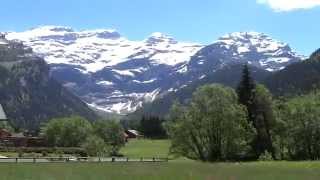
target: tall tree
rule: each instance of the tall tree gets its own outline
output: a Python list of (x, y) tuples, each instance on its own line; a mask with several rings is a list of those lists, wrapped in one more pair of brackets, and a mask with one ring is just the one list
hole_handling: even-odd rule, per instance
[(251, 76), (249, 68), (247, 64), (245, 64), (243, 68), (243, 71), (241, 80), (237, 88), (237, 91), (239, 103), (240, 103), (247, 107), (248, 113), (248, 120), (249, 122), (253, 122), (254, 117), (253, 116), (253, 109), (254, 107), (252, 106), (253, 102), (254, 92), (255, 86), (256, 86), (254, 81), (252, 77)]
[(267, 151), (271, 153), (274, 158), (275, 154), (272, 143), (272, 130), (274, 129), (275, 125), (275, 119), (273, 107), (273, 103), (272, 96), (268, 89), (267, 89), (262, 85), (258, 84), (255, 88), (254, 90), (252, 102), (252, 112), (253, 124), (255, 128), (257, 133), (256, 137), (253, 142), (255, 153), (257, 157), (261, 154)]
[(281, 113), (280, 114), (282, 120), (286, 121), (286, 128), (283, 128), (284, 133), (282, 139), (284, 139), (288, 155), (291, 159), (306, 160), (318, 160), (320, 157), (320, 110), (319, 106), (320, 102), (320, 92), (312, 92), (310, 94), (294, 98), (289, 100), (288, 102), (284, 103), (284, 108), (280, 109)]
[(239, 103), (243, 104), (247, 108), (248, 114), (248, 123), (252, 124), (256, 130), (256, 136), (252, 144), (252, 149), (255, 157), (257, 158), (266, 151), (272, 153), (272, 156), (275, 157), (274, 148), (273, 150), (271, 135), (271, 130), (273, 126), (274, 118), (272, 106), (272, 97), (270, 93), (264, 86), (260, 85), (256, 85), (252, 77), (251, 77), (249, 68), (247, 64), (244, 65), (242, 78), (238, 86), (237, 91), (239, 98)]
[(168, 124), (168, 131), (172, 141), (172, 151), (193, 159), (198, 159), (204, 161), (215, 161), (231, 159), (235, 159), (248, 150), (248, 144), (250, 136), (248, 129), (250, 128), (246, 120), (246, 111), (244, 107), (238, 104), (237, 96), (233, 89), (224, 87), (220, 85), (205, 85), (207, 86), (200, 87), (194, 94), (190, 105), (186, 107), (180, 107), (176, 103), (173, 107), (172, 115)]

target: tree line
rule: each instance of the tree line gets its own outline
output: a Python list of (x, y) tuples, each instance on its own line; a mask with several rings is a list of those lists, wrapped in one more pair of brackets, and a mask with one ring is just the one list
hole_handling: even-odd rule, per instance
[(182, 105), (177, 102), (172, 106), (169, 118), (166, 124), (168, 134), (172, 141), (171, 152), (185, 156), (189, 158), (205, 161), (248, 160), (255, 160), (267, 158), (281, 160), (315, 160), (320, 158), (320, 93), (316, 91), (309, 94), (290, 98), (274, 98), (267, 88), (260, 84), (255, 83), (250, 74), (249, 67), (245, 65), (243, 71), (242, 79), (236, 90), (218, 84), (206, 85), (199, 88), (193, 95), (191, 101), (188, 105)]
[(89, 156), (99, 156), (118, 155), (120, 148), (124, 146), (125, 143), (124, 130), (121, 125), (117, 121), (111, 120), (99, 120), (91, 123), (83, 117), (75, 116), (64, 118), (58, 118), (50, 120), (41, 130), (41, 134), (45, 137), (47, 142), (49, 146), (54, 147), (83, 147)]

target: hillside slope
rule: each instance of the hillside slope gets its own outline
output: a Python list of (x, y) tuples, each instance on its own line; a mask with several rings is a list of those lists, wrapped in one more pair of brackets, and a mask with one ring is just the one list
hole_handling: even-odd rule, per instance
[(306, 93), (316, 89), (320, 87), (320, 49), (316, 50), (307, 60), (289, 65), (284, 69), (280, 71), (275, 73), (264, 81), (264, 84), (270, 89), (272, 93), (278, 96), (288, 96)]
[[(181, 103), (188, 103), (192, 96), (193, 92), (195, 92), (197, 88), (203, 85), (208, 84), (216, 83), (235, 88), (239, 84), (242, 73), (243, 66), (240, 64), (235, 64), (233, 65), (227, 66), (209, 75), (204, 78), (197, 81), (192, 82), (189, 84), (173, 92), (168, 93), (163, 95), (151, 103), (147, 103), (140, 109), (130, 115), (133, 118), (139, 117), (145, 114), (160, 116), (164, 116), (168, 113), (173, 102), (177, 100)], [(250, 68), (252, 72), (252, 76), (255, 77), (256, 82), (261, 82), (267, 77), (272, 74), (271, 72), (251, 66)]]
[(16, 42), (8, 42), (8, 44), (0, 46), (0, 103), (3, 105), (8, 117), (15, 128), (32, 129), (38, 129), (41, 124), (55, 117), (69, 116), (74, 114), (83, 116), (89, 119), (94, 120), (96, 117), (95, 113), (83, 102), (77, 97), (67, 90), (50, 76), (49, 67), (43, 59), (33, 55), (32, 50), (27, 48), (20, 43)]

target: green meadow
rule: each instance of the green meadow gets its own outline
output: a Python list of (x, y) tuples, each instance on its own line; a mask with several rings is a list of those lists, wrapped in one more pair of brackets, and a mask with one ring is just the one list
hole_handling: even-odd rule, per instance
[(129, 140), (125, 147), (121, 149), (120, 153), (127, 157), (132, 158), (149, 157), (147, 158), (155, 157), (159, 157), (164, 158), (168, 157), (169, 150), (170, 146), (170, 141), (168, 140), (152, 140), (142, 139), (138, 140), (132, 139), (134, 140)]
[[(50, 164), (32, 163), (26, 164), (20, 163), (16, 164), (12, 163), (0, 164), (1, 180), (320, 180), (320, 162), (287, 162), (283, 161), (277, 162), (262, 162), (240, 163), (205, 163), (188, 160), (179, 159), (177, 160), (172, 160), (167, 163), (106, 163), (54, 163)], [(165, 140), (132, 140), (121, 151), (124, 155), (132, 158), (157, 156), (166, 158), (169, 151), (170, 142)]]
[(266, 162), (244, 163), (219, 163), (211, 164), (188, 161), (183, 162), (179, 161), (167, 163), (113, 163), (115, 164), (107, 163), (100, 164), (96, 163), (42, 164), (0, 164), (1, 180), (110, 180), (194, 180), (320, 180), (320, 162)]

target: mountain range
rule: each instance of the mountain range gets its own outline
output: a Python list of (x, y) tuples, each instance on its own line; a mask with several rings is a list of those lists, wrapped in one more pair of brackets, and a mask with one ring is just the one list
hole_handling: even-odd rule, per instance
[(305, 57), (296, 53), (288, 44), (275, 40), (266, 34), (254, 32), (238, 32), (225, 35), (208, 45), (186, 42), (179, 42), (172, 37), (161, 33), (154, 33), (142, 41), (132, 41), (120, 35), (117, 31), (105, 29), (95, 30), (76, 31), (71, 28), (58, 26), (45, 26), (22, 32), (6, 32), (6, 39), (21, 41), (27, 46), (31, 47), (35, 53), (50, 65), (50, 74), (65, 87), (78, 96), (91, 107), (106, 112), (124, 114), (136, 111), (144, 104), (152, 102), (169, 94), (173, 94), (193, 84), (209, 79), (213, 82), (227, 81), (230, 85), (234, 85), (237, 80), (242, 64), (246, 63), (253, 67), (257, 77), (265, 78), (268, 74), (280, 71), (290, 64), (302, 61)]

